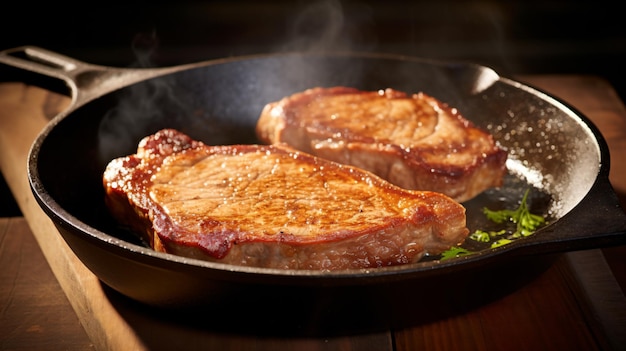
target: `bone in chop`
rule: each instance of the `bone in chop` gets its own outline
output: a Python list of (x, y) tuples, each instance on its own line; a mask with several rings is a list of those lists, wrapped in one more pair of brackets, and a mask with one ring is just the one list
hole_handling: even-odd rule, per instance
[(460, 202), (471, 199), (488, 188), (501, 186), (505, 172), (506, 152), (497, 145), (490, 134), (476, 127), (456, 110), (436, 99), (423, 93), (410, 95), (396, 90), (362, 91), (348, 87), (311, 88), (268, 104), (264, 107), (257, 124), (257, 135), (265, 144), (285, 143), (299, 150), (340, 163), (349, 164), (370, 171), (403, 188), (441, 192)]
[(393, 185), (366, 171), (329, 161), (279, 145), (247, 145), (209, 146), (175, 130), (166, 129), (144, 138), (140, 143), (136, 153), (110, 162), (103, 175), (107, 204), (116, 220), (138, 232), (155, 250), (195, 258), (237, 265), (286, 269), (334, 270), (388, 266), (416, 262), (426, 253), (437, 254), (464, 240), (468, 234), (464, 207), (447, 196), (434, 192), (406, 190)]

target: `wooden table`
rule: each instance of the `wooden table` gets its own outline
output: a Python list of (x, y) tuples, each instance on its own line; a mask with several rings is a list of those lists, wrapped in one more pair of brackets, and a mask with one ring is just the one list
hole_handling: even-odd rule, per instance
[[(0, 350), (140, 350), (177, 349), (314, 350), (622, 350), (626, 348), (626, 273), (625, 264), (626, 246), (573, 252), (562, 255), (520, 287), (476, 308), (407, 327), (364, 334), (300, 337), (259, 336), (189, 328), (139, 309), (131, 302), (103, 287), (95, 276), (82, 265), (56, 232), (55, 228), (35, 202), (28, 185), (25, 162), (30, 144), (49, 119), (68, 105), (68, 98), (22, 83), (1, 83), (0, 88), (0, 167), (24, 216), (0, 219)], [(608, 141), (612, 154), (611, 182), (619, 194), (624, 207), (626, 191), (626, 108), (610, 85), (603, 79), (593, 76), (543, 76), (517, 77), (523, 81), (543, 89), (568, 102), (594, 121)]]

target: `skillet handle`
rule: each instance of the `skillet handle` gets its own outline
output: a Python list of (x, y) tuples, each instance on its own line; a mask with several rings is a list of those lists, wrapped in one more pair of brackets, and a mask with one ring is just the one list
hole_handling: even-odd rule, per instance
[(144, 79), (160, 75), (168, 71), (161, 69), (127, 69), (110, 67), (86, 63), (55, 52), (34, 46), (24, 46), (0, 51), (0, 63), (53, 78), (63, 80), (70, 89), (72, 99), (70, 110), (82, 105), (88, 101), (117, 89), (124, 87)]
[(600, 175), (592, 188), (579, 204), (566, 215), (552, 225), (545, 228), (541, 231), (541, 235), (535, 235), (528, 237), (527, 248), (531, 253), (549, 253), (593, 249), (626, 244), (626, 213), (621, 206), (616, 193), (609, 181), (608, 176)]
[(99, 68), (57, 53), (37, 47), (31, 46), (24, 46), (7, 50), (0, 52), (0, 62), (14, 67), (64, 81), (71, 91), (72, 102), (70, 106), (74, 105), (81, 100), (81, 95), (86, 92), (80, 85), (80, 81), (78, 77), (81, 72), (92, 71), (98, 72)]
[(0, 62), (19, 68), (30, 71), (42, 74), (47, 76), (64, 80), (74, 80), (76, 70), (80, 71), (82, 66), (88, 66), (88, 64), (54, 52), (37, 47), (31, 46), (24, 46), (6, 50), (0, 53)]

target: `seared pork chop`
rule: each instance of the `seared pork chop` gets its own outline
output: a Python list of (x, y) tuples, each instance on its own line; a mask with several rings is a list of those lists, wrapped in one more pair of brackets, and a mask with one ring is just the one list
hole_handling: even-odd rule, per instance
[(314, 88), (286, 97), (279, 101), (266, 104), (257, 123), (257, 135), (263, 142), (272, 144), (285, 143), (299, 150), (327, 159), (365, 169), (403, 188), (441, 192), (460, 202), (469, 200), (488, 188), (501, 186), (506, 171), (505, 164), (507, 154), (494, 141), (493, 137), (466, 119), (455, 109), (423, 93), (411, 95), (391, 89), (376, 91), (363, 91), (346, 87)]
[(104, 172), (103, 179), (108, 207), (119, 222), (139, 233), (155, 250), (184, 256), (237, 265), (289, 269), (333, 270), (378, 267), (416, 262), (426, 253), (437, 254), (464, 240), (468, 234), (464, 207), (446, 196), (435, 192), (410, 191), (397, 187), (366, 171), (326, 160), (281, 145), (247, 145), (209, 146), (175, 130), (165, 129), (143, 139), (138, 146), (137, 153), (111, 161)]

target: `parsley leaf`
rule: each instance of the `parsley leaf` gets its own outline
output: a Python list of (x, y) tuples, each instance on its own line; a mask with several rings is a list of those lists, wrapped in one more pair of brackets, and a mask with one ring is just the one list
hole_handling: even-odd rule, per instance
[(471, 254), (472, 252), (466, 249), (459, 246), (454, 246), (447, 250), (441, 254), (441, 259), (439, 260), (444, 260), (454, 258)]
[(484, 208), (483, 211), (487, 218), (496, 223), (502, 223), (506, 221), (511, 221), (516, 224), (516, 231), (511, 236), (511, 238), (518, 238), (528, 236), (534, 233), (536, 229), (545, 223), (545, 218), (539, 215), (533, 214), (529, 211), (527, 200), (529, 189), (527, 189), (520, 203), (519, 207), (515, 210), (498, 210), (496, 211)]
[[(477, 230), (469, 236), (469, 239), (485, 243), (491, 242), (491, 248), (502, 246), (508, 244), (517, 239), (531, 235), (541, 226), (547, 222), (543, 216), (531, 213), (528, 207), (527, 199), (529, 194), (530, 189), (527, 189), (517, 209), (513, 210), (508, 209), (498, 210), (491, 210), (487, 208), (483, 208), (483, 212), (488, 219), (497, 224), (502, 224), (508, 222), (512, 222), (516, 224), (515, 231), (506, 237), (502, 237), (513, 230), (504, 229), (497, 231), (489, 231)], [(459, 246), (454, 246), (441, 254), (441, 260), (444, 260), (471, 254), (474, 252)]]
[(494, 238), (498, 236), (502, 235), (506, 233), (506, 230), (502, 229), (504, 230), (496, 231), (490, 231), (488, 232), (480, 230), (476, 230), (475, 232), (470, 235), (470, 239), (480, 242), (489, 242)]

